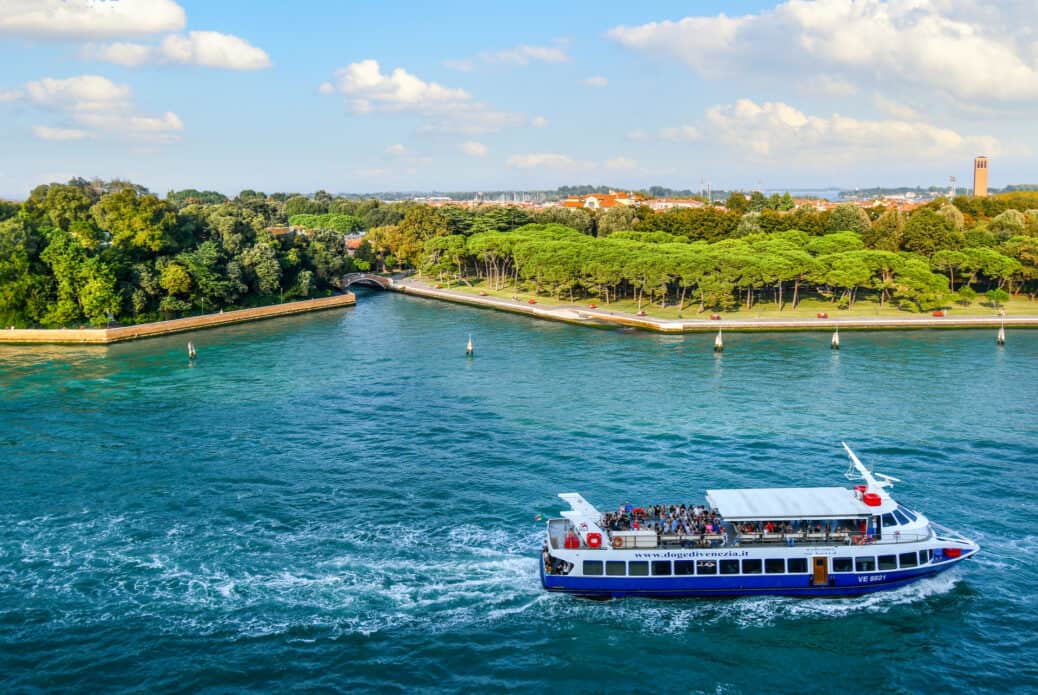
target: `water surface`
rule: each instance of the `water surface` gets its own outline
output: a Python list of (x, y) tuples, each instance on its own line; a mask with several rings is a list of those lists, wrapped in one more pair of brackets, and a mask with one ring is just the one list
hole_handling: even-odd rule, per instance
[[(722, 358), (711, 353), (712, 335), (672, 336), (577, 327), (391, 294), (369, 293), (354, 308), (101, 348), (0, 347), (0, 689), (24, 690), (226, 691), (275, 689), (603, 691), (677, 689), (694, 692), (1002, 691), (1038, 688), (1036, 525), (1038, 332), (1014, 331), (1000, 350), (991, 331), (846, 333), (840, 353), (829, 351), (827, 334), (731, 334)], [(542, 526), (533, 517), (558, 511), (557, 492), (579, 491), (598, 505), (700, 500), (706, 487), (843, 484), (842, 438), (878, 469), (905, 480), (894, 492), (905, 503), (979, 540), (984, 552), (955, 571), (896, 592), (855, 599), (622, 600), (599, 603), (543, 593), (536, 573)], [(201, 353), (194, 367), (185, 358), (189, 336)], [(463, 357), (471, 333), (478, 356)]]

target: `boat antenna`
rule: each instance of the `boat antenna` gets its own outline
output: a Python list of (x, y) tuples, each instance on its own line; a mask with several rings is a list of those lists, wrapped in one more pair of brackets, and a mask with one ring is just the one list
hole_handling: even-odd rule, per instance
[(875, 473), (865, 466), (845, 442), (840, 442), (850, 457), (851, 462), (850, 466), (844, 476), (850, 480), (864, 480), (869, 490), (880, 490), (884, 488), (889, 487), (895, 482), (901, 482), (900, 480), (891, 476), (879, 473)]

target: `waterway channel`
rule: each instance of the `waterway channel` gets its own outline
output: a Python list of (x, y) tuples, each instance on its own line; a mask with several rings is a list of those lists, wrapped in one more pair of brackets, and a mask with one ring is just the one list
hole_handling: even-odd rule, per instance
[[(480, 690), (579, 692), (670, 690), (708, 693), (1018, 691), (1038, 689), (1038, 603), (1030, 590), (1038, 581), (1038, 424), (1038, 331), (1011, 331), (999, 349), (993, 331), (848, 333), (835, 353), (826, 334), (732, 334), (721, 357), (712, 353), (713, 335), (668, 335), (567, 325), (396, 294), (359, 290), (357, 307), (106, 347), (0, 346), (0, 690), (259, 691), (291, 688), (390, 692)], [(701, 501), (704, 488), (844, 484), (843, 439), (870, 464), (905, 481), (894, 489), (899, 500), (980, 541), (982, 553), (959, 570), (896, 592), (846, 600), (589, 601), (543, 593), (536, 574), (542, 525), (534, 518), (560, 509), (557, 492), (578, 491), (597, 504)], [(191, 339), (200, 355), (189, 365), (184, 344)], [(464, 357), (470, 333), (477, 356)]]

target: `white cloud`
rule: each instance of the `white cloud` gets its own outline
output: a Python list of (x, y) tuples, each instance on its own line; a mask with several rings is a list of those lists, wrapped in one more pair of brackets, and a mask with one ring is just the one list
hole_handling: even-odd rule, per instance
[(401, 68), (396, 68), (390, 74), (383, 73), (377, 60), (367, 59), (337, 70), (332, 80), (319, 86), (319, 92), (323, 94), (340, 94), (346, 97), (354, 112), (360, 114), (380, 112), (413, 113), (429, 119), (418, 130), (423, 133), (474, 135), (499, 131), (505, 128), (523, 126), (527, 121), (522, 115), (491, 110), (487, 105), (474, 101), (469, 93), (462, 89), (446, 87), (437, 83), (425, 81)]
[(34, 38), (79, 39), (98, 39), (176, 31), (183, 29), (186, 23), (185, 11), (173, 0), (124, 0), (99, 2), (95, 0), (5, 0), (3, 9), (0, 13), (0, 35)]
[(153, 132), (157, 133), (183, 130), (184, 126), (180, 118), (174, 112), (166, 112), (160, 117), (131, 116), (128, 121), (133, 131), (144, 133)]
[(877, 92), (873, 97), (874, 103), (881, 112), (892, 118), (908, 121), (917, 121), (922, 119), (921, 115), (913, 109), (905, 105), (885, 97)]
[(386, 153), (392, 155), (397, 156), (405, 154), (408, 152), (407, 148), (402, 144), (397, 143), (391, 145), (386, 149)]
[(40, 125), (33, 128), (39, 138), (72, 140), (104, 134), (111, 137), (126, 137), (157, 141), (168, 141), (174, 133), (183, 130), (184, 124), (174, 112), (166, 112), (160, 116), (141, 115), (135, 112), (129, 87), (96, 75), (83, 75), (64, 79), (46, 78), (26, 83), (17, 93), (20, 99), (51, 112), (57, 112), (81, 128), (60, 128)]
[(567, 169), (578, 168), (578, 163), (568, 156), (556, 153), (537, 153), (535, 154), (515, 155), (508, 158), (507, 165), (511, 167), (523, 169), (538, 168)]
[(12, 102), (22, 98), (23, 94), (20, 90), (0, 90), (0, 103)]
[(252, 70), (269, 68), (271, 63), (267, 53), (236, 36), (209, 31), (192, 31), (184, 35), (169, 35), (158, 45), (154, 46), (132, 43), (116, 43), (86, 46), (82, 52), (84, 58), (119, 64), (132, 67), (144, 64), (186, 64), (235, 70)]
[(926, 88), (964, 102), (985, 99), (1008, 101), (1032, 101), (1038, 98), (1038, 49), (1029, 28), (1038, 20), (1038, 6), (1034, 3), (981, 3), (941, 0), (789, 0), (770, 10), (738, 17), (702, 16), (613, 29), (607, 34), (625, 47), (678, 59), (708, 78), (750, 72), (763, 76), (787, 75), (790, 70), (813, 71), (843, 82), (887, 86), (894, 82), (906, 88)]
[(783, 102), (756, 103), (748, 99), (742, 99), (733, 104), (712, 107), (706, 113), (704, 130), (710, 140), (722, 143), (758, 158), (780, 157), (807, 161), (828, 166), (835, 161), (855, 161), (890, 158), (902, 161), (913, 159), (928, 161), (941, 158), (966, 157), (978, 152), (997, 153), (1002, 149), (997, 139), (987, 136), (967, 136), (950, 129), (916, 121), (895, 120), (861, 120), (836, 114), (826, 117), (808, 115)]
[(463, 89), (445, 87), (433, 82), (427, 82), (399, 67), (388, 74), (382, 73), (379, 63), (373, 59), (367, 59), (336, 70), (332, 81), (321, 86), (322, 93), (338, 92), (351, 99), (355, 110), (363, 113), (377, 110), (394, 111), (424, 111), (447, 108), (472, 101), (471, 96)]
[(476, 141), (466, 141), (461, 146), (461, 150), (467, 155), (475, 157), (483, 157), (487, 155), (489, 151), (488, 147), (484, 144)]
[(608, 86), (608, 80), (605, 76), (596, 75), (587, 78), (583, 80), (583, 84), (590, 87), (601, 88)]
[(644, 141), (648, 139), (649, 135), (647, 131), (643, 129), (637, 129), (629, 131), (625, 134), (625, 138), (630, 141)]
[(480, 58), (486, 63), (504, 63), (518, 65), (527, 65), (533, 62), (560, 63), (569, 61), (570, 57), (565, 49), (564, 44), (554, 46), (544, 46), (521, 44), (515, 47), (495, 52), (485, 52), (480, 54)]
[(660, 135), (663, 139), (676, 142), (689, 142), (698, 140), (701, 136), (699, 129), (690, 125), (684, 125), (677, 127), (672, 127), (664, 128), (660, 131)]
[(534, 117), (531, 121), (531, 126), (537, 128), (547, 128), (549, 125), (549, 121), (544, 117), (539, 115)]
[(130, 95), (129, 86), (117, 84), (104, 77), (95, 75), (83, 75), (65, 79), (46, 78), (26, 83), (24, 88), (29, 100), (36, 104), (69, 108), (76, 111), (94, 111), (105, 110), (111, 105), (126, 101)]
[(636, 162), (623, 156), (619, 156), (608, 160), (604, 164), (605, 168), (611, 170), (628, 170), (632, 169), (636, 166)]
[(859, 91), (857, 87), (849, 81), (822, 74), (824, 75), (816, 75), (797, 81), (796, 88), (803, 93), (831, 97), (847, 97), (856, 95)]
[(57, 128), (46, 126), (38, 125), (33, 127), (33, 132), (39, 139), (51, 141), (66, 141), (84, 139), (90, 135), (85, 131), (80, 129)]
[(463, 72), (473, 72), (479, 63), (489, 65), (502, 64), (526, 66), (536, 62), (554, 64), (569, 62), (571, 58), (567, 51), (568, 41), (559, 38), (553, 46), (524, 44), (497, 51), (483, 51), (473, 58), (443, 60), (443, 65), (451, 69)]

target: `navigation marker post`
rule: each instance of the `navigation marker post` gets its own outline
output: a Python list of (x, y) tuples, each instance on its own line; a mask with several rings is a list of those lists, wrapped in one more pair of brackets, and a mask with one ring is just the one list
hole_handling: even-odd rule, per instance
[(470, 358), (474, 356), (474, 351), (473, 342), (470, 334), (469, 337), (466, 349), (466, 356)]
[(721, 353), (724, 348), (723, 344), (722, 329), (719, 328), (719, 330), (715, 338), (714, 345), (714, 349), (713, 347), (715, 353)]
[(1005, 346), (1005, 336), (1004, 319), (1003, 319), (996, 338), (997, 345), (1001, 346)]
[(838, 326), (837, 326), (832, 337), (831, 342), (831, 350), (840, 350), (840, 341), (838, 329)]
[(194, 361), (197, 356), (197, 352), (193, 344), (190, 340), (187, 344), (188, 355), (190, 361)]

